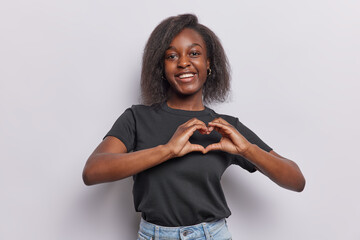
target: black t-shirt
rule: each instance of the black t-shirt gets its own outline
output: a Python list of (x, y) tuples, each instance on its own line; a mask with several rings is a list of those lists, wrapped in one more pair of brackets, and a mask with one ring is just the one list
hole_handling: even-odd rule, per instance
[[(133, 189), (134, 203), (136, 211), (141, 212), (143, 218), (147, 221), (158, 225), (171, 227), (192, 225), (228, 217), (231, 213), (228, 206), (220, 183), (221, 177), (228, 166), (235, 164), (251, 172), (256, 171), (255, 165), (240, 156), (221, 151), (211, 151), (206, 154), (199, 152), (192, 152), (186, 155), (169, 160), (133, 176), (134, 182)], [(201, 111), (188, 111), (171, 108), (164, 102), (152, 106), (134, 105), (126, 110), (117, 120), (106, 136), (113, 136), (121, 140), (125, 145), (128, 152), (151, 148), (167, 143), (180, 125), (195, 117), (207, 124), (215, 118), (221, 117), (231, 124), (250, 142), (257, 145), (265, 151), (271, 151), (271, 148), (267, 145), (255, 134), (245, 126), (236, 118), (228, 115), (218, 114), (208, 107)], [(221, 135), (214, 130), (208, 135), (203, 135), (196, 131), (188, 141), (205, 146), (220, 141)]]

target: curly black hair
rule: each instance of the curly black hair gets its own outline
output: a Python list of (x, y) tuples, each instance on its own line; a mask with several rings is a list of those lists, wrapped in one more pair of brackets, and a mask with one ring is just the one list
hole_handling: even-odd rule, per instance
[(165, 101), (168, 97), (168, 90), (170, 85), (164, 77), (164, 60), (165, 52), (175, 36), (179, 34), (183, 29), (188, 28), (195, 30), (201, 35), (206, 45), (207, 53), (210, 63), (211, 74), (208, 76), (203, 89), (203, 100), (205, 103), (220, 102), (224, 102), (228, 96), (230, 89), (230, 69), (226, 55), (218, 37), (210, 29), (203, 25), (198, 23), (197, 17), (192, 14), (184, 14), (176, 16), (170, 17), (164, 20), (154, 29), (149, 38), (144, 50), (142, 63), (141, 82), (141, 95), (143, 104), (148, 105)]

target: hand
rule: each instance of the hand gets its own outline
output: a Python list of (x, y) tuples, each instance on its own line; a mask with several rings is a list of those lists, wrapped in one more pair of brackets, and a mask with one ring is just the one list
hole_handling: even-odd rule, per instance
[(199, 151), (205, 153), (205, 149), (203, 146), (196, 144), (190, 144), (189, 139), (197, 129), (201, 134), (210, 134), (210, 132), (208, 128), (205, 123), (198, 119), (194, 118), (193, 118), (178, 127), (176, 131), (172, 137), (166, 145), (166, 146), (170, 147), (169, 148), (172, 153), (173, 157), (180, 157), (191, 152), (195, 151)]
[(218, 132), (222, 135), (220, 142), (208, 145), (203, 153), (206, 153), (213, 150), (219, 150), (235, 154), (243, 155), (251, 145), (251, 143), (247, 141), (247, 139), (238, 132), (236, 128), (223, 119), (221, 118), (217, 118), (212, 121), (208, 123), (208, 131), (216, 130)]

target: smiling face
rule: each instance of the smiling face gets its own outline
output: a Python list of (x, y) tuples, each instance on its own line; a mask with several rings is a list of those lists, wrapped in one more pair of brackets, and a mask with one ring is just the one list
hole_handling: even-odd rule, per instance
[(171, 86), (170, 91), (177, 94), (177, 95), (186, 96), (197, 94), (202, 95), (202, 89), (207, 77), (207, 70), (210, 64), (206, 52), (206, 45), (203, 39), (199, 33), (192, 29), (187, 28), (183, 30), (173, 39), (165, 53), (165, 76)]

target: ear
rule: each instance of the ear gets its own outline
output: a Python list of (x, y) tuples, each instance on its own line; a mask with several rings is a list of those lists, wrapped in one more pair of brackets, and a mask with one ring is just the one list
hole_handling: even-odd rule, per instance
[(207, 69), (211, 68), (210, 67), (210, 59), (208, 57), (206, 64), (207, 62)]

